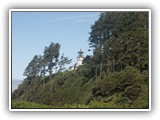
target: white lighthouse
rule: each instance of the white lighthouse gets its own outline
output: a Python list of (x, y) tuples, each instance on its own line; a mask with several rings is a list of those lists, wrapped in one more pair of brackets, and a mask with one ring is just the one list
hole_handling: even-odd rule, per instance
[(76, 67), (77, 67), (81, 65), (82, 65), (83, 59), (84, 59), (83, 56), (83, 52), (80, 48), (80, 52), (79, 50), (77, 60)]
[(77, 62), (72, 66), (70, 66), (68, 70), (70, 71), (75, 70), (80, 66), (83, 64), (83, 58), (84, 60), (83, 56), (83, 52), (80, 48), (80, 51), (78, 53)]

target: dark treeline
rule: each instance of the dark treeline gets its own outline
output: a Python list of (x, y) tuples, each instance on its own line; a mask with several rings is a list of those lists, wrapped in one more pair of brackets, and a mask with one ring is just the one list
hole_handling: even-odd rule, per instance
[(96, 66), (96, 68), (101, 72), (99, 73), (104, 72), (107, 74), (112, 72), (119, 71), (123, 70), (126, 66), (130, 66), (135, 67), (141, 72), (145, 71), (143, 70), (148, 70), (148, 17), (148, 12), (102, 12), (100, 16), (99, 20), (96, 21), (94, 25), (91, 26), (90, 39), (89, 37), (90, 47), (93, 48), (93, 52), (92, 65)]

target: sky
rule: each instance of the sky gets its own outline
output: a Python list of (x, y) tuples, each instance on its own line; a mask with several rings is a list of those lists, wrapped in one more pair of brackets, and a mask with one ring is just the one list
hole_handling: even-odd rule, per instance
[(64, 56), (68, 57), (71, 59), (73, 59), (71, 64), (68, 66), (70, 66), (76, 63), (76, 61), (78, 53), (77, 53), (81, 48), (84, 53), (84, 56), (92, 54), (92, 51), (88, 51), (89, 47), (89, 42), (88, 41), (89, 37), (89, 33), (91, 30), (91, 25), (94, 25), (95, 21), (98, 20), (100, 13), (98, 12), (26, 12), (16, 11), (12, 12), (12, 79), (24, 80), (25, 76), (23, 76), (23, 73), (28, 64), (32, 59), (34, 55), (43, 55), (43, 53), (45, 46), (49, 46), (51, 42), (55, 43), (59, 43), (61, 46), (60, 50), (60, 54), (61, 56), (64, 52)]

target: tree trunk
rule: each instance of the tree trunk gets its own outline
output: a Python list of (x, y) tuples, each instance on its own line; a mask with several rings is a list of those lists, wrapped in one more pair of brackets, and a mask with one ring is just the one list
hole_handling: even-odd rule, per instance
[(49, 71), (49, 73), (50, 77), (49, 77), (51, 82), (52, 78), (52, 61), (50, 61), (50, 63), (48, 67)]

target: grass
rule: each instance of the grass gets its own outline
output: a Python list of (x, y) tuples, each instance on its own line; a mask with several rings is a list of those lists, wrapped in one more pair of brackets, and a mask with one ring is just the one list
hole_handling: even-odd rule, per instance
[(41, 104), (29, 102), (23, 101), (13, 101), (12, 104), (12, 109), (28, 109), (26, 108), (30, 109), (28, 108), (33, 109), (41, 109), (46, 108), (50, 109), (54, 108), (52, 109), (59, 108), (63, 108), (61, 109), (66, 108), (107, 108), (107, 105), (105, 103), (96, 101), (90, 101), (92, 102), (88, 105), (82, 104), (74, 104), (76, 103), (72, 104), (65, 104), (61, 106), (54, 106)]
[(48, 105), (41, 104), (29, 102), (23, 101), (13, 101), (12, 104), (12, 108), (15, 109), (19, 108), (17, 109), (22, 108), (26, 109), (29, 108), (35, 108), (33, 109), (40, 108), (52, 108), (52, 106)]

